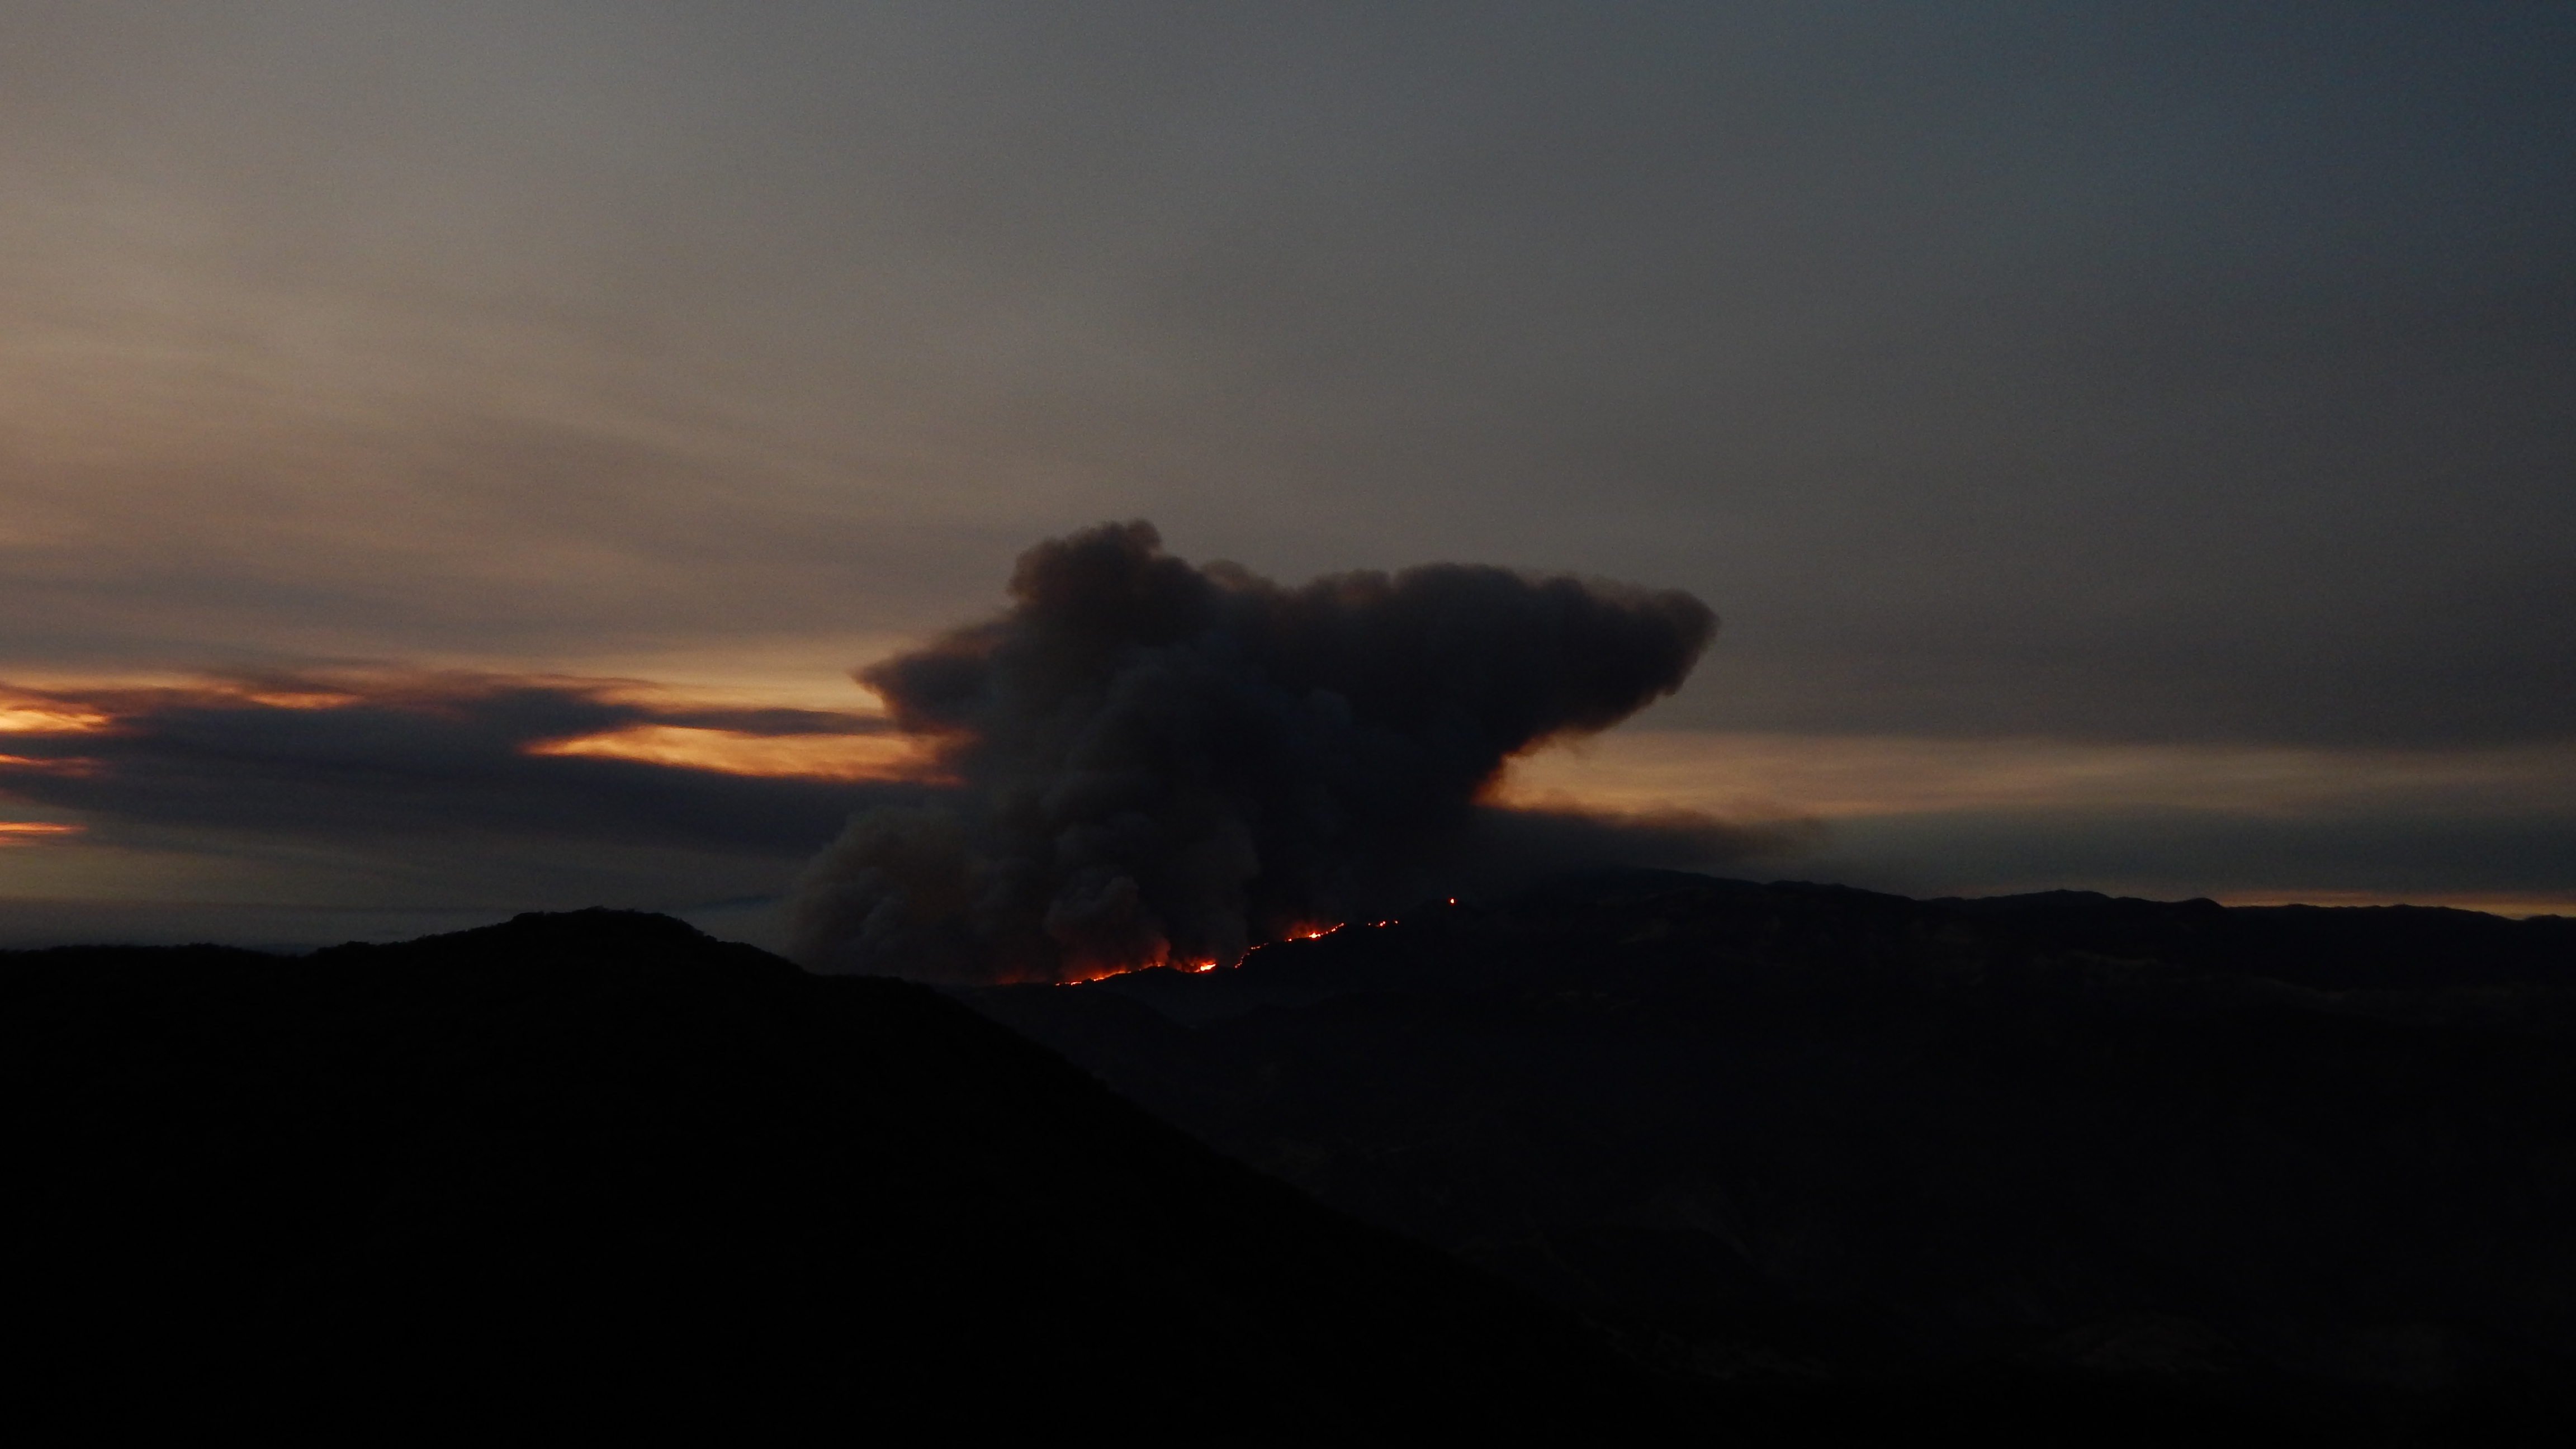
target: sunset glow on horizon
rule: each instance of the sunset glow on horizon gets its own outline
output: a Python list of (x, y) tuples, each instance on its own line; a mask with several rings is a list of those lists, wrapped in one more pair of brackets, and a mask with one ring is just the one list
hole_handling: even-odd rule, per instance
[[(0, 58), (0, 807), (65, 825), (5, 831), (0, 943), (59, 939), (153, 901), (179, 937), (287, 939), (597, 902), (672, 910), (777, 945), (788, 892), (858, 811), (917, 809), (968, 755), (904, 735), (856, 672), (996, 616), (1025, 549), (1107, 521), (1151, 520), (1174, 558), (1280, 584), (1449, 561), (1689, 595), (1721, 621), (1684, 683), (1606, 733), (1527, 751), (1479, 803), (1618, 834), (1711, 821), (1709, 869), (1925, 894), (2076, 888), (2217, 899), (2576, 906), (2575, 325), (2575, 22), (2549, 8), (2207, 15), (2175, 8), (1678, 6), (1455, 9), (830, 7), (246, 0), (223, 6), (40, 6)], [(1064, 740), (1093, 783), (1129, 779), (1135, 746)], [(1193, 749), (1215, 714), (1152, 737)], [(1444, 683), (1490, 705), (1467, 665)]]

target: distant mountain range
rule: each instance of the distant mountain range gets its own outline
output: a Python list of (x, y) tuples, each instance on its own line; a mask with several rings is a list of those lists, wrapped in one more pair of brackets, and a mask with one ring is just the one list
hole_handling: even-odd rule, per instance
[(2226, 910), (2069, 894), (1967, 903), (1629, 872), (1261, 950), (1237, 970), (952, 993), (878, 979), (820, 978), (658, 917), (594, 911), (290, 959), (205, 947), (0, 953), (0, 1071), (12, 1154), (6, 1346), (24, 1384), (12, 1421), (63, 1430), (171, 1418), (292, 1430), (776, 1429), (791, 1422), (890, 1439), (1114, 1433), (1139, 1442), (1909, 1443), (1967, 1433), (1986, 1443), (2558, 1442), (2576, 1338), (2576, 924), (2409, 910)]
[(1718, 1383), (1848, 1389), (2016, 1384), (2015, 1393), (2123, 1396), (2354, 1440), (2456, 1434), (2476, 1443), (2567, 1414), (2576, 1373), (2576, 922), (2424, 909), (2226, 908), (2062, 892), (2006, 899), (1920, 901), (1833, 887), (1637, 872), (1570, 881), (1488, 907), (1454, 906), (1259, 950), (1234, 972), (1139, 972), (1082, 986), (988, 988), (969, 999), (1168, 1119), (1352, 1214), (1438, 1245), (1616, 1329), (1639, 1356)]

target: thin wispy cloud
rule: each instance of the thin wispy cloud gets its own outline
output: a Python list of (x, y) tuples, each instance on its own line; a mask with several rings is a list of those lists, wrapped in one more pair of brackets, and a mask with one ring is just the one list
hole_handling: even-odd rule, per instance
[[(1586, 774), (1543, 764), (1528, 785), (1627, 810), (1739, 800), (1849, 821), (1959, 822), (1957, 862), (2003, 857), (1969, 817), (2018, 811), (2031, 841), (2067, 829), (2069, 885), (2130, 879), (2091, 844), (2119, 812), (2182, 809), (2224, 822), (2419, 818), (2421, 859), (2508, 859), (2451, 832), (2558, 810), (2556, 751), (2576, 737), (2576, 411), (2574, 20), (2564, 7), (2267, 8), (1626, 5), (1275, 7), (609, 4), (606, 0), (244, 0), (218, 7), (18, 6), (0, 67), (0, 677), (80, 703), (102, 679), (196, 691), (207, 670), (303, 671), (350, 659), (527, 681), (552, 696), (427, 704), (381, 692), (300, 716), (248, 698), (142, 701), (85, 776), (20, 730), (13, 817), (89, 828), (8, 851), (0, 898), (104, 882), (114, 841), (250, 818), (313, 835), (522, 815), (567, 840), (658, 839), (766, 853), (915, 766), (896, 735), (673, 716), (579, 681), (731, 683), (736, 705), (870, 714), (845, 674), (986, 612), (1021, 549), (1105, 518), (1153, 517), (1177, 551), (1289, 580), (1445, 558), (1640, 582), (1706, 599), (1729, 625), (1630, 756), (1615, 734)], [(2286, 835), (2254, 854), (2212, 848), (2202, 890), (2361, 889), (2362, 867)], [(1960, 885), (2023, 883), (2052, 858), (2023, 847)], [(382, 730), (387, 762), (350, 764), (359, 725)], [(187, 880), (174, 851), (114, 867)]]
[(677, 698), (634, 681), (455, 673), (374, 672), (217, 678), (192, 686), (13, 694), (0, 714), (10, 749), (0, 763), (0, 787), (21, 801), (79, 814), (108, 836), (121, 829), (180, 826), (357, 840), (439, 834), (646, 838), (681, 844), (795, 850), (827, 836), (870, 791), (904, 793), (914, 777), (880, 715), (762, 707)]

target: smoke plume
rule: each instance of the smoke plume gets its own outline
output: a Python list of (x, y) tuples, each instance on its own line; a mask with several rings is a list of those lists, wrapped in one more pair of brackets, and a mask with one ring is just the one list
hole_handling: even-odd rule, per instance
[(1532, 831), (1495, 830), (1478, 799), (1510, 757), (1547, 740), (1604, 729), (1682, 684), (1717, 623), (1692, 595), (1456, 563), (1335, 575), (1287, 588), (1224, 562), (1199, 567), (1164, 553), (1149, 523), (1098, 527), (1033, 547), (1017, 562), (1008, 610), (861, 671), (904, 731), (928, 738), (956, 788), (944, 802), (868, 809), (806, 870), (795, 899), (797, 950), (812, 967), (957, 980), (1069, 980), (1140, 965), (1230, 963), (1259, 942), (1412, 903), (1535, 838)]

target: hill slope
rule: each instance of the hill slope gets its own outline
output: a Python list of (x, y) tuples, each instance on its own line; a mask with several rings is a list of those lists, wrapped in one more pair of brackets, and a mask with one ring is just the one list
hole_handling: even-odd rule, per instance
[(1654, 1391), (1564, 1316), (1436, 1253), (1331, 1213), (1148, 1117), (1061, 1060), (926, 989), (877, 979), (821, 979), (662, 918), (589, 911), (385, 947), (347, 946), (291, 960), (212, 948), (63, 950), (0, 956), (0, 1008), (16, 1180), (9, 1276), (14, 1358), (39, 1386), (34, 1415), (79, 1424), (133, 1412), (233, 1413), (284, 1424), (338, 1412), (380, 1426), (532, 1411), (583, 1423), (703, 1414), (731, 1427), (825, 1411), (856, 1426), (1098, 1429), (1216, 1441), (1296, 1441), (1556, 1423), (1615, 1426), (1661, 1411)]

